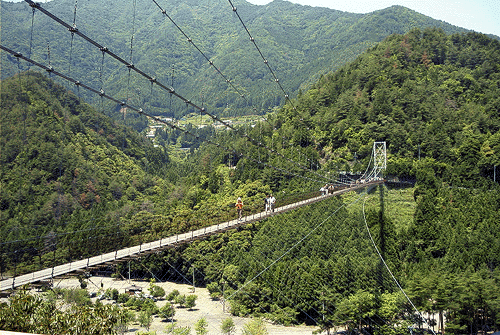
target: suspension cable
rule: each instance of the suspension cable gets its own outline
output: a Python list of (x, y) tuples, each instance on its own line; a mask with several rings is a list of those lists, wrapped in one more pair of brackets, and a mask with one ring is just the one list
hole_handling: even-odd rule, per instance
[(261, 50), (258, 46), (254, 38), (245, 24), (237, 11), (237, 9), (230, 0), (228, 0), (228, 1), (231, 6), (233, 11), (243, 26), (250, 38), (250, 40), (254, 45), (263, 60), (265, 65), (266, 65), (273, 77), (278, 86), (281, 90), (283, 93), (286, 100), (286, 101), (290, 103), (294, 110), (296, 109), (282, 85), (279, 80), (275, 73), (269, 64), (268, 60), (266, 59)]
[[(365, 204), (366, 198), (363, 202), (362, 210), (363, 216), (364, 221), (367, 232), (377, 254), (400, 291), (401, 291), (408, 301), (413, 308), (422, 320), (424, 320), (424, 323), (427, 324), (428, 328), (431, 329), (420, 312), (413, 303), (401, 286), (398, 281), (395, 277), (385, 261), (376, 244), (370, 232), (367, 222), (365, 214)], [(436, 335), (434, 331), (432, 329), (432, 334)]]
[[(128, 103), (130, 96), (130, 80), (133, 61), (133, 43), (135, 32), (136, 4), (136, 0), (133, 0), (133, 14), (132, 27), (132, 31), (130, 41), (130, 46), (129, 65), (126, 67), (128, 68), (127, 89), (127, 95), (126, 100)], [(151, 80), (151, 86), (153, 86), (153, 82)]]
[(32, 8), (31, 26), (30, 37), (29, 53), (28, 56), (29, 57), (31, 58), (33, 42), (34, 21), (34, 19), (36, 8), (34, 5), (30, 4), (30, 5)]
[[(250, 40), (253, 44), (261, 57), (264, 63), (273, 77), (279, 88), (280, 88), (284, 95), (286, 102), (291, 105), (293, 110), (297, 113), (296, 107), (295, 107), (288, 94), (283, 87), (276, 74), (269, 64), (269, 61), (265, 57), (263, 53), (257, 44), (254, 37), (253, 37), (248, 28), (241, 17), (237, 11), (237, 8), (233, 4), (231, 0), (227, 0), (231, 6), (232, 10), (238, 18), (240, 22), (244, 28), (250, 38)], [(312, 164), (313, 164), (318, 165), (310, 159), (304, 155), (306, 159)], [(303, 155), (297, 147), (296, 150), (300, 155)], [(270, 122), (265, 118), (266, 122)], [(306, 127), (307, 125), (303, 122)]]
[(70, 53), (69, 58), (69, 62), (68, 75), (71, 75), (71, 70), (72, 56), (74, 37), (74, 30), (76, 30), (76, 22), (77, 6), (78, 0), (75, 0), (74, 10), (73, 19), (73, 24), (72, 29), (68, 30), (72, 33), (71, 34)]
[(253, 144), (264, 148), (285, 159), (296, 166), (317, 176), (325, 180), (330, 181), (330, 178), (329, 178), (309, 169), (309, 168), (285, 156), (264, 144), (252, 138), (241, 130), (234, 127), (228, 123), (222, 120), (217, 116), (207, 112), (206, 109), (197, 105), (190, 100), (185, 98), (176, 92), (173, 87), (169, 87), (159, 82), (156, 78), (152, 77), (136, 67), (132, 63), (128, 62), (116, 54), (112, 52), (106, 47), (98, 43), (78, 30), (60, 19), (31, 0), (24, 0), (29, 4), (68, 29), (68, 30), (73, 29), (75, 34), (83, 38), (103, 52), (108, 54), (120, 62), (141, 75), (147, 79), (152, 83), (156, 84), (163, 89), (182, 100), (188, 105), (189, 105), (212, 118), (215, 121), (219, 122), (228, 128), (238, 133), (239, 133)]
[[(0, 48), (1, 49), (13, 55), (47, 71), (49, 73), (60, 77), (71, 82), (77, 86), (82, 87), (98, 95), (102, 98), (105, 98), (139, 113), (148, 117), (157, 122), (165, 124), (173, 129), (178, 130), (193, 137), (198, 140), (202, 140), (199, 136), (188, 130), (182, 128), (170, 122), (163, 120), (158, 117), (149, 114), (143, 111), (143, 109), (135, 107), (123, 101), (121, 101), (107, 94), (102, 90), (95, 89), (57, 71), (53, 68), (34, 61), (26, 57), (21, 54), (1, 45)], [(256, 163), (276, 170), (288, 175), (292, 175), (301, 178), (315, 182), (323, 182), (296, 173), (279, 168), (264, 162), (260, 161), (235, 150), (224, 146), (209, 139), (204, 139), (205, 142), (223, 149), (235, 155), (240, 158), (246, 157), (248, 159)]]
[(166, 16), (182, 34), (193, 47), (195, 47), (198, 51), (208, 62), (210, 66), (214, 68), (219, 75), (225, 80), (227, 84), (231, 86), (240, 96), (246, 100), (246, 99), (245, 95), (238, 90), (234, 85), (231, 80), (222, 73), (219, 68), (216, 67), (213, 62), (193, 41), (182, 29), (171, 17), (158, 3), (156, 0), (152, 0), (160, 10), (162, 14)]

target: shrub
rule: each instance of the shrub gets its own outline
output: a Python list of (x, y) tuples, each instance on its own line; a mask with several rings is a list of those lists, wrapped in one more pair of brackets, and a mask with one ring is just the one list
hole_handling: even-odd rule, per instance
[(176, 300), (176, 299), (180, 294), (178, 290), (173, 290), (173, 291), (169, 293), (166, 299), (171, 302)]
[(148, 311), (152, 314), (158, 314), (159, 310), (159, 309), (154, 301), (150, 299), (138, 298), (136, 297), (132, 297), (128, 299), (128, 300), (125, 304), (126, 307), (129, 307), (138, 311)]
[(122, 304), (127, 302), (130, 298), (130, 295), (126, 293), (122, 293), (118, 295), (117, 301), (118, 303), (122, 303)]
[(154, 284), (156, 280), (152, 279), (150, 281), (149, 287), (148, 289), (151, 295), (155, 298), (163, 297), (165, 294), (165, 290), (161, 287)]
[(179, 295), (175, 297), (175, 303), (179, 305), (181, 307), (185, 307), (186, 301), (186, 295)]
[(216, 282), (212, 282), (208, 284), (207, 283), (206, 287), (210, 294), (210, 297), (213, 299), (218, 299), (222, 297), (222, 293), (218, 283)]
[(150, 293), (153, 297), (158, 298), (160, 298), (164, 296), (165, 295), (165, 291), (162, 287), (155, 285), (153, 285), (153, 286), (149, 288)]
[(139, 321), (140, 326), (145, 327), (149, 332), (149, 329), (152, 323), (152, 314), (148, 311), (141, 311), (138, 316), (137, 320)]
[(221, 332), (226, 335), (232, 335), (236, 333), (236, 328), (232, 318), (228, 317), (230, 318), (224, 319), (221, 325)]
[(117, 289), (115, 288), (113, 289), (109, 288), (105, 291), (105, 295), (108, 299), (113, 300), (117, 301), (119, 293)]
[(70, 304), (73, 303), (77, 305), (83, 306), (84, 305), (89, 305), (91, 304), (91, 300), (89, 296), (88, 291), (84, 289), (66, 289), (62, 291), (63, 293), (63, 297), (64, 301)]
[(181, 327), (177, 328), (175, 323), (173, 324), (171, 324), (166, 327), (166, 332), (167, 334), (182, 335), (188, 335), (192, 332), (191, 331), (190, 327)]
[(207, 318), (201, 317), (195, 324), (195, 330), (197, 335), (204, 335), (208, 334), (208, 323), (206, 319)]
[(267, 335), (268, 331), (262, 319), (254, 319), (243, 326), (243, 335)]
[(164, 319), (172, 319), (175, 314), (175, 309), (173, 305), (168, 303), (159, 309), (159, 316)]
[(197, 295), (188, 295), (186, 298), (186, 307), (189, 309), (191, 309), (196, 306), (196, 303)]

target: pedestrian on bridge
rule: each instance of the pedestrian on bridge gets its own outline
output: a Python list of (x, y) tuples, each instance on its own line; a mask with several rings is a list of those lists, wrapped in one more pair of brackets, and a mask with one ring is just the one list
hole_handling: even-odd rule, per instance
[(264, 199), (265, 203), (265, 212), (267, 213), (270, 209), (270, 203), (269, 198), (270, 200), (270, 195), (266, 195), (266, 198)]
[(271, 195), (268, 201), (269, 201), (270, 207), (271, 212), (275, 212), (274, 211), (276, 200), (276, 199), (271, 193)]
[(238, 216), (238, 220), (241, 221), (242, 219), (242, 213), (243, 203), (241, 197), (238, 197), (237, 201), (235, 205), (236, 209), (237, 207)]

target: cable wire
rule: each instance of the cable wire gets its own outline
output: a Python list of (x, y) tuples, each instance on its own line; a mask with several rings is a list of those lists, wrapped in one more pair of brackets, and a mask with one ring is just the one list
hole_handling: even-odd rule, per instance
[(208, 62), (225, 81), (229, 85), (243, 98), (246, 100), (245, 95), (241, 93), (239, 89), (235, 87), (231, 80), (220, 71), (220, 69), (215, 66), (213, 62), (193, 41), (182, 29), (172, 18), (166, 11), (166, 10), (161, 7), (156, 0), (152, 0), (159, 9), (160, 9), (161, 13), (167, 17), (181, 33), (186, 39)]
[(424, 322), (432, 332), (435, 335), (437, 335), (435, 333), (430, 327), (427, 323), (424, 318), (403, 289), (395, 277), (385, 261), (378, 248), (370, 232), (367, 222), (365, 214), (365, 201), (363, 201), (362, 211), (363, 215), (364, 223), (370, 239), (377, 254), (382, 262), (395, 283), (399, 289), (404, 295), (410, 304), (419, 316)]
[[(150, 81), (152, 84), (156, 84), (169, 93), (184, 101), (188, 105), (189, 105), (212, 118), (215, 121), (219, 122), (228, 128), (240, 134), (254, 144), (260, 146), (285, 159), (291, 163), (304, 170), (312, 173), (325, 180), (330, 181), (328, 177), (323, 176), (296, 162), (290, 159), (273, 149), (252, 138), (238, 129), (214, 115), (206, 111), (204, 107), (199, 107), (190, 100), (185, 98), (176, 92), (173, 87), (168, 87), (144, 72), (140, 70), (131, 63), (126, 61), (111, 51), (106, 47), (98, 43), (81, 32), (77, 29), (66, 23), (31, 0), (24, 0), (31, 6), (37, 9), (74, 33), (83, 38), (88, 42), (97, 47), (103, 54), (106, 53), (126, 66), (131, 70), (133, 70)], [(102, 97), (108, 98), (101, 89), (101, 91), (97, 93)], [(123, 105), (124, 102), (119, 102), (115, 99), (110, 99)], [(52, 71), (48, 71), (49, 73), (53, 73)]]
[[(20, 58), (32, 64), (45, 70), (49, 73), (60, 77), (71, 82), (79, 87), (82, 87), (98, 95), (102, 98), (105, 98), (139, 113), (148, 117), (157, 122), (165, 124), (172, 128), (190, 135), (199, 140), (201, 140), (199, 136), (188, 130), (182, 128), (174, 124), (144, 112), (142, 108), (134, 107), (107, 94), (102, 90), (95, 89), (63, 74), (55, 70), (50, 66), (46, 66), (30, 59), (21, 54), (1, 45), (0, 44), (0, 49), (10, 53), (16, 57)], [(323, 182), (289, 171), (285, 170), (267, 163), (263, 162), (227, 147), (208, 139), (205, 140), (205, 141), (235, 155), (240, 158), (244, 157), (256, 163), (276, 170), (284, 173), (315, 182)]]

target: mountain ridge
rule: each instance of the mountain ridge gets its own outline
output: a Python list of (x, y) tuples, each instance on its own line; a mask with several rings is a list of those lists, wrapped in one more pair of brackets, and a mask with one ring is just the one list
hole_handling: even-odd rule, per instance
[[(284, 171), (302, 174), (280, 157), (261, 149), (268, 147), (309, 166), (335, 179), (341, 171), (363, 171), (370, 161), (373, 141), (387, 141), (389, 174), (416, 179), (417, 185), (410, 196), (416, 206), (406, 210), (403, 203), (394, 200), (394, 216), (386, 218), (383, 191), (370, 200), (380, 206), (368, 209), (365, 221), (360, 219), (361, 203), (345, 206), (339, 197), (236, 231), (160, 255), (149, 255), (147, 268), (136, 263), (135, 273), (159, 273), (158, 278), (188, 276), (196, 268), (196, 283), (205, 282), (215, 296), (254, 280), (259, 264), (265, 266), (270, 254), (279, 256), (279, 263), (263, 273), (262, 279), (232, 298), (232, 313), (238, 315), (259, 314), (281, 323), (303, 323), (309, 318), (325, 330), (334, 326), (379, 328), (381, 334), (407, 329), (406, 303), (391, 304), (393, 313), (381, 326), (348, 314), (368, 306), (370, 315), (385, 315), (386, 308), (375, 302), (380, 291), (378, 261), (368, 239), (358, 239), (367, 224), (378, 243), (387, 242), (384, 257), (420, 309), (447, 314), (446, 333), (462, 334), (462, 328), (477, 332), (486, 324), (498, 330), (499, 296), (499, 190), (494, 175), (500, 159), (500, 42), (476, 33), (446, 35), (440, 28), (391, 35), (339, 70), (324, 76), (295, 100), (297, 109), (288, 105), (257, 127), (243, 126), (245, 137), (229, 132), (217, 132), (218, 146), (203, 144), (176, 167), (166, 156), (168, 146), (154, 148), (150, 142), (139, 143), (131, 154), (125, 155), (124, 142), (115, 140), (122, 135), (128, 144), (130, 131), (117, 126), (84, 104), (42, 74), (9, 78), (2, 86), (2, 137), (2, 182), (0, 207), (6, 243), (0, 244), (0, 269), (20, 273), (147, 241), (235, 217), (234, 201), (238, 195), (245, 199), (245, 211), (261, 210), (264, 196), (273, 192), (283, 204), (288, 196), (304, 195), (305, 190), (318, 190), (314, 180), (289, 177)], [(317, 307), (323, 302), (333, 308), (325, 314)], [(264, 146), (249, 145), (246, 136), (262, 142)], [(478, 287), (484, 300), (476, 301), (478, 294), (472, 287)], [(374, 15), (368, 21), (382, 20), (384, 16)], [(397, 295), (388, 287), (387, 292), (396, 301)], [(114, 270), (125, 275), (125, 266)], [(400, 220), (403, 210), (410, 219)], [(224, 274), (232, 274), (231, 286)], [(219, 150), (227, 145), (233, 152)], [(363, 302), (352, 308), (352, 301)], [(61, 144), (74, 137), (66, 147)], [(249, 302), (247, 293), (256, 298)]]
[[(240, 92), (236, 92), (220, 78), (205, 58), (186, 41), (186, 37), (168, 20), (154, 4), (139, 0), (135, 11), (129, 3), (116, 6), (114, 2), (106, 0), (91, 3), (81, 2), (74, 17), (74, 2), (67, 0), (54, 0), (41, 6), (71, 25), (75, 17), (75, 24), (79, 30), (127, 60), (164, 83), (173, 85), (177, 91), (189, 99), (205, 105), (212, 113), (227, 116), (255, 113), (264, 114), (284, 101), (284, 97), (244, 29), (228, 5), (221, 0), (207, 2), (189, 1), (176, 1), (165, 4), (163, 9), (183, 31), (227, 77)], [(396, 6), (366, 14), (354, 14), (331, 9), (298, 5), (285, 1), (274, 1), (264, 6), (255, 5), (245, 2), (236, 8), (270, 66), (276, 73), (287, 94), (292, 97), (300, 90), (306, 89), (321, 76), (352, 60), (365, 50), (392, 33), (404, 33), (415, 27), (423, 28), (428, 26), (439, 27), (448, 33), (463, 32), (467, 30), (430, 18), (404, 7)], [(101, 54), (76, 37), (72, 43), (70, 33), (37, 11), (34, 16), (27, 3), (2, 3), (2, 15), (16, 20), (3, 20), (2, 41), (6, 46), (38, 60), (48, 62), (48, 48), (52, 66), (60, 70), (69, 71), (98, 89), (101, 85), (105, 91), (161, 115), (180, 117), (189, 112), (182, 101), (171, 100), (167, 93), (152, 90), (150, 83), (134, 76), (128, 79), (127, 69)], [(2, 56), (3, 67), (2, 78), (18, 73), (14, 57)], [(117, 118), (116, 106), (108, 105), (108, 114)], [(85, 98), (95, 103), (100, 100), (83, 92)], [(31, 21), (33, 17), (33, 33), (31, 37)], [(72, 61), (71, 68), (69, 63), (70, 53)]]

